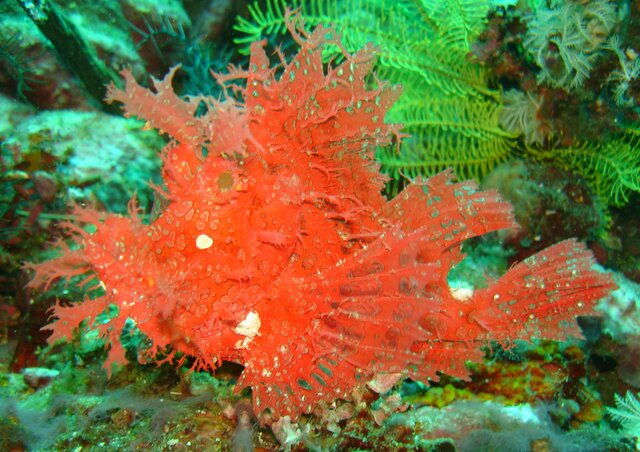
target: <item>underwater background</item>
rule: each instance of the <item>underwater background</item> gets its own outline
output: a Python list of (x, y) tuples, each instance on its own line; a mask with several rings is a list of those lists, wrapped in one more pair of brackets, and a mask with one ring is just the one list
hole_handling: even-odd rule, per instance
[(46, 1), (0, 0), (0, 450), (311, 450), (612, 451), (640, 449), (640, 1), (321, 0), (143, 0)]

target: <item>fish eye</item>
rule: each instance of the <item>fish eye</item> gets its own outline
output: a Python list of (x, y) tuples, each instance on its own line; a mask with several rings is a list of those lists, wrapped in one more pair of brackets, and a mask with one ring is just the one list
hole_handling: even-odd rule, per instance
[(232, 188), (234, 181), (233, 175), (230, 172), (226, 171), (217, 176), (216, 182), (218, 187), (221, 192), (225, 192)]

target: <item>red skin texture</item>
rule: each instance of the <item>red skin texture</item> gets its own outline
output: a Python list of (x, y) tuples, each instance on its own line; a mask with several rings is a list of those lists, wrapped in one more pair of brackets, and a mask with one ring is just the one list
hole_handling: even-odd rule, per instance
[[(534, 336), (560, 339), (578, 333), (573, 316), (592, 312), (593, 302), (613, 289), (611, 278), (592, 270), (593, 256), (575, 241), (565, 241), (526, 260), (465, 300), (456, 299), (446, 280), (449, 269), (463, 257), (459, 245), (468, 238), (499, 229), (515, 227), (511, 207), (493, 191), (478, 192), (474, 182), (453, 183), (451, 171), (411, 184), (391, 202), (380, 195), (384, 180), (373, 157), (376, 146), (389, 144), (400, 127), (382, 122), (386, 112), (399, 95), (399, 89), (378, 81), (378, 88), (369, 90), (363, 78), (372, 70), (374, 54), (370, 46), (350, 56), (334, 69), (322, 69), (321, 46), (340, 42), (332, 30), (320, 27), (310, 36), (289, 26), (302, 49), (277, 79), (260, 42), (253, 45), (249, 70), (218, 77), (219, 82), (246, 77), (243, 103), (202, 98), (182, 100), (171, 91), (171, 74), (155, 84), (157, 94), (138, 85), (126, 70), (124, 92), (111, 87), (108, 100), (123, 102), (126, 114), (141, 117), (174, 139), (163, 151), (167, 209), (148, 226), (137, 220), (133, 206), (129, 218), (77, 208), (77, 224), (93, 223), (97, 230), (91, 234), (70, 224), (80, 248), (65, 251), (59, 258), (36, 266), (36, 285), (77, 273), (98, 281), (105, 294), (70, 306), (55, 306), (51, 340), (68, 337), (84, 318), (93, 318), (110, 304), (118, 305), (119, 315), (106, 325), (96, 325), (112, 346), (106, 367), (125, 360), (118, 336), (128, 317), (154, 342), (147, 359), (166, 349), (195, 358), (195, 367), (215, 369), (225, 359), (245, 366), (237, 387), (252, 386), (255, 414), (269, 408), (276, 416), (296, 416), (339, 398), (348, 399), (353, 389), (380, 373), (401, 373), (418, 379), (437, 378), (436, 370), (460, 377), (469, 376), (464, 361), (483, 357), (479, 347), (489, 340), (506, 341)], [(193, 112), (202, 99), (209, 105), (208, 113), (195, 119)]]

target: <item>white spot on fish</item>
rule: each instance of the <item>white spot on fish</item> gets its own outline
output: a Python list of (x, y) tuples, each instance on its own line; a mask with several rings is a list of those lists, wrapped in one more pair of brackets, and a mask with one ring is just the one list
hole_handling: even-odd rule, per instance
[(202, 250), (207, 249), (211, 247), (213, 243), (213, 239), (207, 235), (205, 234), (201, 234), (197, 236), (196, 241), (196, 246), (197, 248)]
[(246, 336), (242, 341), (238, 341), (235, 345), (235, 349), (246, 349), (255, 336), (259, 334), (259, 330), (261, 326), (261, 320), (258, 313), (254, 311), (250, 311), (247, 315), (234, 329), (235, 334)]

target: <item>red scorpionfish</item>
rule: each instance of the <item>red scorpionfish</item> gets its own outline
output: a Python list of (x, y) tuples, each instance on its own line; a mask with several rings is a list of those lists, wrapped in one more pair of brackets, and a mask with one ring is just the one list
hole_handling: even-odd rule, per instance
[[(35, 266), (34, 286), (82, 274), (85, 283), (96, 282), (85, 301), (53, 307), (52, 340), (70, 338), (75, 327), (115, 305), (118, 313), (109, 323), (94, 323), (110, 346), (106, 367), (126, 361), (119, 336), (128, 318), (154, 343), (145, 357), (192, 357), (195, 368), (214, 369), (226, 360), (244, 365), (237, 387), (251, 386), (255, 413), (269, 409), (274, 415), (296, 417), (337, 399), (349, 399), (355, 387), (381, 375), (398, 374), (420, 380), (437, 379), (436, 370), (464, 379), (468, 374), (464, 361), (482, 359), (481, 345), (493, 340), (504, 342), (535, 337), (559, 339), (580, 334), (574, 316), (593, 313), (593, 303), (615, 287), (610, 277), (593, 270), (594, 259), (582, 244), (570, 239), (551, 247), (512, 267), (506, 274), (482, 288), (462, 294), (450, 288), (446, 278), (451, 268), (462, 259), (461, 244), (464, 240), (499, 229), (516, 227), (511, 207), (492, 190), (479, 192), (473, 182), (454, 183), (451, 170), (410, 184), (395, 199), (387, 200), (381, 193), (385, 181), (374, 158), (375, 147), (390, 144), (401, 126), (384, 124), (385, 114), (401, 91), (370, 76), (375, 55), (371, 46), (349, 55), (345, 50), (342, 63), (327, 68), (322, 61), (322, 47), (341, 44), (334, 30), (320, 26), (311, 34), (288, 24), (301, 49), (291, 61), (272, 68), (261, 41), (252, 44), (249, 68), (216, 78), (243, 99), (179, 98), (170, 86), (176, 67), (162, 80), (154, 80), (155, 92), (138, 85), (129, 71), (123, 71), (125, 90), (109, 87), (108, 100), (122, 103), (127, 116), (137, 116), (172, 139), (162, 153), (167, 208), (148, 225), (137, 217), (133, 204), (127, 217), (76, 207), (76, 221), (68, 226), (78, 245), (65, 248), (59, 258)], [(208, 107), (205, 115), (194, 115), (201, 102)], [(246, 78), (246, 87), (228, 83), (238, 78)], [(93, 234), (81, 227), (92, 223)]]

